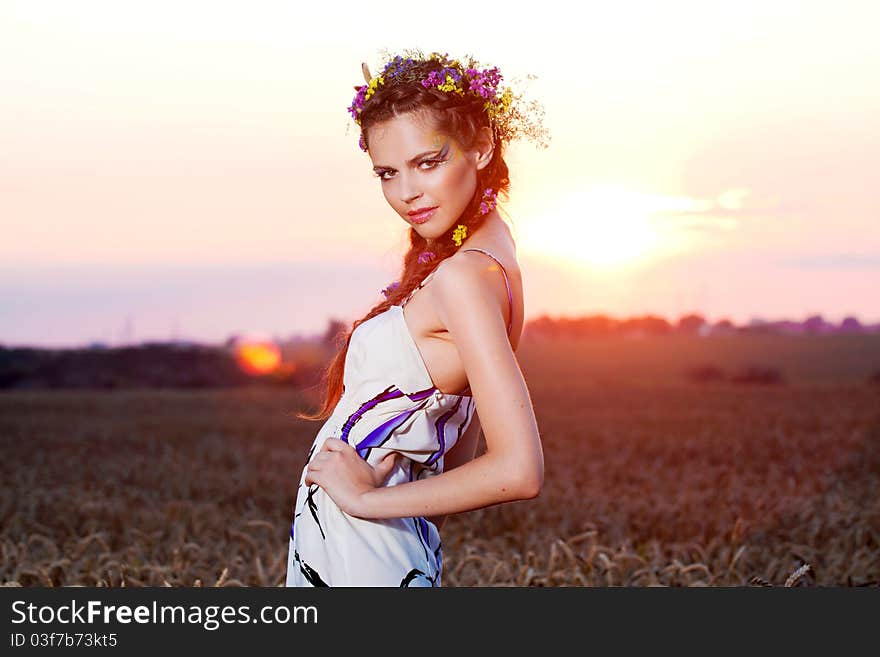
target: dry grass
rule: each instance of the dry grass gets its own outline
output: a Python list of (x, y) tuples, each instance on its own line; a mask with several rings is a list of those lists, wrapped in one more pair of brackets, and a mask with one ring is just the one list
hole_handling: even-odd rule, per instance
[[(573, 391), (564, 386), (572, 379), (528, 377), (545, 447), (545, 487), (539, 498), (450, 517), (444, 528), (444, 586), (611, 586), (877, 585), (880, 578), (880, 409), (877, 388), (844, 384), (765, 387), (584, 383)], [(284, 582), (290, 517), (298, 476), (317, 425), (291, 421), (286, 414), (303, 402), (292, 392), (274, 388), (186, 392), (145, 391), (101, 393), (21, 392), (0, 394), (0, 437), (7, 466), (0, 509), (0, 583), (25, 586), (280, 585)]]

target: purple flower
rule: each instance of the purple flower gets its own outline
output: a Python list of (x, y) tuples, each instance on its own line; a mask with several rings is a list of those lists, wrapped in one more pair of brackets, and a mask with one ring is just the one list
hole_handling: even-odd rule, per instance
[(483, 199), (480, 205), (480, 213), (485, 214), (487, 213), (496, 206), (496, 201), (497, 193), (491, 187), (484, 190), (482, 198)]
[(441, 77), (440, 72), (436, 71), (431, 71), (426, 78), (422, 80), (422, 84), (425, 88), (429, 88), (436, 87), (442, 84), (445, 80), (445, 76)]
[(390, 297), (393, 290), (399, 287), (399, 281), (394, 281), (385, 288), (382, 289), (381, 292), (386, 298)]

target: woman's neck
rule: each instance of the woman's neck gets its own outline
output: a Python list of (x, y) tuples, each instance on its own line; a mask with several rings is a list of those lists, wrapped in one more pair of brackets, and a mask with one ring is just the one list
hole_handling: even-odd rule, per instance
[(487, 215), (483, 223), (469, 235), (462, 243), (461, 248), (482, 247), (480, 248), (490, 247), (501, 242), (512, 241), (512, 237), (509, 228), (496, 209), (492, 209)]

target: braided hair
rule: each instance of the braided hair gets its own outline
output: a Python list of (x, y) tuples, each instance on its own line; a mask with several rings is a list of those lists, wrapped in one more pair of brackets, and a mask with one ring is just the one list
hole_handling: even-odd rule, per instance
[[(385, 298), (352, 324), (351, 329), (335, 336), (339, 349), (322, 374), (321, 381), (325, 388), (323, 403), (315, 414), (297, 413), (298, 419), (321, 420), (328, 418), (343, 393), (344, 364), (352, 335), (357, 326), (403, 301), (430, 272), (459, 249), (460, 241), (452, 234), (462, 224), (470, 235), (486, 221), (485, 192), (490, 191), (498, 198), (509, 199), (510, 181), (504, 154), (506, 142), (522, 135), (539, 142), (545, 149), (547, 133), (520, 105), (510, 102), (519, 98), (507, 90), (503, 98), (505, 103), (499, 111), (487, 101), (486, 81), (498, 81), (501, 77), (496, 68), (480, 71), (475, 60), (468, 57), (465, 64), (436, 53), (426, 56), (417, 50), (409, 50), (388, 60), (381, 77), (372, 78), (365, 63), (362, 68), (367, 85), (355, 88), (359, 93), (350, 110), (361, 130), (358, 146), (368, 152), (370, 128), (399, 116), (412, 114), (425, 121), (437, 133), (451, 137), (465, 150), (473, 149), (489, 128), (493, 149), (489, 164), (476, 172), (477, 184), (473, 195), (459, 218), (444, 234), (431, 242), (409, 227), (409, 247), (403, 258), (399, 279), (382, 291)], [(466, 79), (477, 93), (450, 92), (450, 86), (436, 83), (454, 79)], [(528, 105), (532, 115), (541, 116), (544, 111), (533, 101)], [(428, 250), (434, 257), (423, 257)]]

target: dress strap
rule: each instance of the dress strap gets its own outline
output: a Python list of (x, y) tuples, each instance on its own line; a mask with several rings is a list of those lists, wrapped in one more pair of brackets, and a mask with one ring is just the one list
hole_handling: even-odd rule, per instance
[(424, 286), (433, 276), (437, 271), (436, 267), (412, 290), (410, 292), (401, 303), (401, 307), (405, 306), (416, 292)]
[[(459, 251), (478, 251), (483, 253), (494, 259), (499, 266), (504, 277), (508, 295), (510, 313), (507, 325), (507, 332), (509, 337), (513, 323), (513, 311), (514, 309), (512, 293), (507, 272), (500, 260), (495, 256), (487, 251), (477, 247), (464, 248)], [(401, 307), (405, 306), (414, 294), (428, 282), (439, 269), (435, 269), (424, 278), (420, 284), (413, 289), (401, 303)]]
[(470, 247), (459, 251), (478, 251), (494, 259), (498, 264), (504, 277), (509, 300), (509, 318), (507, 328), (508, 336), (512, 328), (514, 305), (513, 304), (513, 298), (507, 272), (501, 262), (497, 257), (485, 250), (477, 247)]

